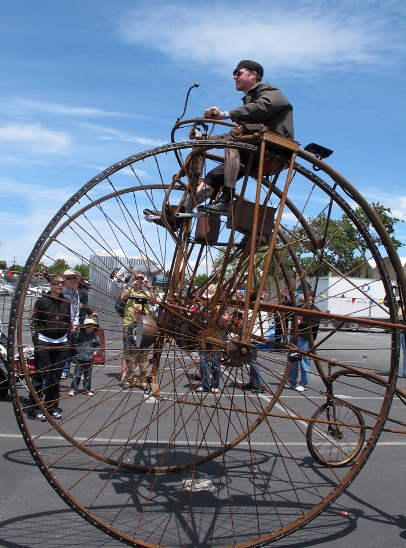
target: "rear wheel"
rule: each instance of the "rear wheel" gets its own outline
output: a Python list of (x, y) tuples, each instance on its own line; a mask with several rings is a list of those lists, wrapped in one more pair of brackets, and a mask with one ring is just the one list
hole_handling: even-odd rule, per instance
[(352, 463), (362, 449), (365, 439), (365, 424), (362, 415), (357, 409), (346, 403), (337, 401), (334, 405), (327, 404), (315, 412), (309, 425), (306, 433), (308, 449), (315, 460), (321, 464), (328, 467), (341, 467)]

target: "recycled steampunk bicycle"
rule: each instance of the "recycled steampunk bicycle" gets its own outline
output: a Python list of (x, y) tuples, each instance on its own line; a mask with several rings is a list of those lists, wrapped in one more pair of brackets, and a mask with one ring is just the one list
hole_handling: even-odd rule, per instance
[[(49, 421), (45, 423), (29, 421), (12, 370), (10, 375), (16, 418), (32, 456), (53, 489), (82, 517), (129, 546), (258, 546), (271, 543), (306, 524), (336, 499), (362, 469), (386, 424), (394, 393), (404, 401), (406, 394), (396, 387), (399, 347), (398, 297), (404, 302), (406, 282), (395, 248), (379, 218), (361, 194), (323, 160), (331, 151), (314, 144), (301, 150), (298, 143), (257, 127), (239, 139), (206, 137), (200, 141), (176, 141), (175, 135), (197, 125), (208, 131), (207, 120), (178, 121), (173, 130), (171, 143), (130, 157), (111, 166), (81, 188), (52, 219), (33, 249), (19, 283), (9, 326), (9, 357), (17, 351), (28, 386), (32, 389), (29, 367), (24, 366), (24, 348), (29, 338), (28, 287), (38, 264), (66, 256), (79, 263), (89, 263), (92, 275), (91, 296), (108, 334), (105, 365), (93, 369), (94, 398), (71, 398), (61, 390), (62, 420), (53, 420), (37, 395), (37, 403)], [(137, 332), (139, 347), (149, 347), (148, 390), (124, 389), (118, 382), (122, 355), (122, 326), (113, 306), (118, 293), (106, 289), (111, 274), (102, 257), (114, 256), (118, 266), (129, 265), (127, 258), (137, 256), (166, 279), (160, 302)], [(385, 301), (372, 303), (388, 316), (383, 320), (369, 320), (361, 309), (351, 317), (361, 325), (391, 332), (368, 339), (369, 351), (378, 357), (385, 375), (380, 375), (371, 367), (354, 365), (354, 355), (361, 351), (359, 342), (349, 349), (342, 346), (343, 329), (348, 318), (311, 309), (307, 281), (311, 277), (316, 304), (322, 297), (317, 287), (322, 276), (331, 272), (342, 278), (365, 272), (372, 259), (386, 291)], [(223, 149), (238, 151), (245, 160), (244, 173), (227, 216), (212, 216), (196, 208), (195, 191), (208, 169), (224, 161)], [(309, 355), (314, 362), (307, 391), (301, 393), (285, 388), (290, 369), (297, 366), (290, 354), (302, 354), (296, 343), (299, 317), (317, 317), (329, 325), (312, 341)], [(332, 261), (331, 248), (349, 225), (358, 241), (357, 272), (349, 272)], [(219, 391), (196, 392), (201, 360), (222, 359)], [(251, 363), (259, 363), (266, 392), (249, 391)], [(266, 332), (269, 317), (277, 318), (280, 334), (270, 346)], [(209, 307), (192, 308), (213, 283), (215, 287)], [(301, 284), (305, 305), (298, 309), (295, 292)], [(359, 395), (348, 401), (342, 392)]]

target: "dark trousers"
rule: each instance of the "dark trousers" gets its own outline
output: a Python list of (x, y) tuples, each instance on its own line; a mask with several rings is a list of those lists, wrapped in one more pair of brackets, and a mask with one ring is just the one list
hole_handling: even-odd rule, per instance
[[(54, 344), (49, 344), (38, 340), (34, 350), (34, 356), (35, 372), (32, 377), (32, 384), (40, 399), (44, 396), (43, 400), (49, 408), (57, 407), (59, 399), (59, 385), (68, 349), (68, 343)], [(30, 392), (30, 406), (37, 407), (34, 398)], [(43, 388), (44, 377), (48, 373), (49, 380), (45, 388)]]
[[(205, 178), (205, 182), (210, 186), (217, 192), (219, 191), (220, 187), (224, 185), (224, 164), (220, 164), (220, 165), (208, 172)], [(246, 166), (249, 159), (249, 153), (240, 151), (241, 162)], [(253, 157), (252, 170), (257, 169), (259, 162), (259, 157), (256, 155)], [(240, 169), (239, 174), (238, 172), (237, 180), (241, 179), (245, 174), (244, 170)]]

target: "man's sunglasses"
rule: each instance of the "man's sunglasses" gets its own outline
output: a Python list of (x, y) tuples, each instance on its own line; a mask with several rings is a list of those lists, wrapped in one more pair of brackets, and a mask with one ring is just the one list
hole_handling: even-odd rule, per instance
[(251, 73), (254, 71), (244, 70), (238, 70), (233, 73), (233, 76), (237, 76), (238, 77), (242, 75), (247, 72)]

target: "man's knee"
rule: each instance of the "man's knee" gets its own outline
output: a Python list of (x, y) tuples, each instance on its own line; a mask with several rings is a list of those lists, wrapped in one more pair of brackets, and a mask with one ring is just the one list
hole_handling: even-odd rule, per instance
[(205, 184), (213, 188), (217, 193), (224, 184), (224, 164), (221, 164), (212, 170), (208, 172), (205, 178)]

